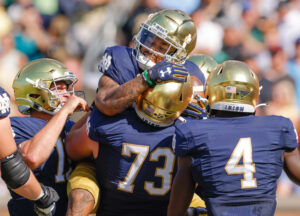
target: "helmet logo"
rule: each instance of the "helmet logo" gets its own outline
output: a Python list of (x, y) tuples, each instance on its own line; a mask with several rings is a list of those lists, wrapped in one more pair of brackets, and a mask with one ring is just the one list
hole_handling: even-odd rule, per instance
[(250, 94), (250, 91), (245, 91), (241, 90), (240, 92), (241, 98), (242, 98)]
[(169, 76), (172, 72), (171, 69), (171, 67), (167, 67), (166, 70), (167, 71), (160, 70), (161, 77), (164, 77), (167, 72)]
[(182, 46), (184, 47), (182, 48), (185, 48), (187, 44), (188, 45), (191, 41), (192, 39), (191, 34), (187, 34), (189, 35), (186, 37), (184, 42)]

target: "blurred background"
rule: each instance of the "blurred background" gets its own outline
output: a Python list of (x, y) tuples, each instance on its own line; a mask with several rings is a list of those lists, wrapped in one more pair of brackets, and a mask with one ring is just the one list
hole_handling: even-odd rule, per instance
[[(211, 55), (218, 63), (232, 59), (243, 61), (248, 64), (258, 76), (263, 87), (260, 96), (260, 103), (268, 103), (257, 110), (258, 115), (273, 114), (285, 116), (291, 119), (299, 134), (300, 130), (300, 6), (300, 0), (164, 0), (0, 0), (0, 86), (10, 93), (13, 106), (11, 115), (21, 115), (16, 108), (11, 85), (16, 74), (23, 65), (33, 60), (44, 57), (54, 58), (65, 64), (67, 68), (79, 77), (79, 81), (76, 85), (77, 90), (85, 90), (87, 101), (91, 104), (94, 97), (98, 81), (101, 76), (97, 68), (100, 59), (106, 47), (114, 45), (131, 46), (131, 39), (138, 29), (140, 23), (146, 19), (149, 14), (162, 9), (180, 9), (190, 15), (196, 24), (197, 28), (197, 42), (194, 54), (201, 53)], [(300, 215), (300, 188), (288, 180), (284, 172), (279, 180), (277, 193), (278, 205), (276, 216), (287, 216)], [(0, 216), (8, 215), (6, 211), (6, 204), (9, 197), (5, 184), (0, 178)], [(78, 119), (81, 114), (77, 113), (73, 118)]]

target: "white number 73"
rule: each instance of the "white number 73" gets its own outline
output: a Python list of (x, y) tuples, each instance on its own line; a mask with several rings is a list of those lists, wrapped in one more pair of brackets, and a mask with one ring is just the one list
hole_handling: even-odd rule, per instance
[[(155, 187), (154, 182), (148, 181), (144, 181), (144, 187), (148, 194), (153, 195), (157, 195), (162, 196), (169, 192), (171, 188), (172, 178), (172, 174), (174, 167), (175, 160), (175, 156), (171, 149), (167, 147), (160, 147), (162, 148), (157, 148), (150, 154), (149, 161), (153, 161), (153, 162), (157, 161), (161, 157), (165, 157), (165, 162), (164, 167), (157, 167), (156, 169), (155, 176), (162, 178), (162, 183), (161, 187)], [(122, 150), (122, 155), (130, 157), (132, 153), (136, 155), (135, 159), (130, 168), (124, 180), (118, 183), (118, 189), (124, 191), (132, 193), (135, 185), (134, 184), (135, 179), (141, 168), (144, 162), (147, 157), (149, 150), (149, 146), (131, 144), (127, 143), (123, 143)]]

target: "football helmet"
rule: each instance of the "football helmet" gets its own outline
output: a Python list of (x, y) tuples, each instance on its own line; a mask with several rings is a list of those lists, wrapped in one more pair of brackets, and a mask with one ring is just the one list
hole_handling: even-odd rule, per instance
[(197, 54), (189, 57), (188, 60), (191, 61), (198, 66), (201, 71), (204, 75), (206, 80), (209, 74), (218, 64), (212, 57), (204, 54)]
[(172, 124), (177, 119), (187, 106), (191, 98), (193, 93), (193, 89), (192, 80), (189, 74), (186, 82), (178, 82), (172, 81), (156, 84), (155, 88), (148, 88), (144, 93), (139, 96), (135, 105), (135, 109), (138, 116), (145, 122), (153, 126), (160, 127), (166, 127)]
[(245, 63), (238, 61), (231, 60), (225, 61), (219, 65), (212, 71), (208, 77), (205, 88), (205, 96), (207, 97), (209, 105), (211, 110), (218, 110), (234, 112), (254, 113), (257, 103), (259, 95), (259, 80), (255, 74)]
[[(29, 115), (33, 109), (54, 115), (62, 106), (58, 91), (57, 92), (56, 82), (60, 81), (64, 81), (72, 89), (64, 93), (74, 94), (74, 85), (78, 80), (76, 76), (71, 72), (69, 72), (65, 66), (61, 63), (55, 60), (46, 58), (42, 58), (31, 62), (23, 67), (18, 73), (15, 78), (13, 83), (13, 87), (16, 100), (18, 104), (18, 108), (21, 113)], [(54, 93), (49, 89), (52, 83), (54, 84), (57, 93)]]
[[(164, 59), (180, 63), (184, 61), (194, 48), (196, 43), (196, 27), (190, 16), (179, 10), (174, 10), (168, 9), (156, 13), (150, 14), (147, 20), (141, 24), (138, 32), (133, 39), (136, 58), (140, 68), (144, 70), (154, 66), (158, 62)], [(154, 56), (158, 61), (153, 61)]]

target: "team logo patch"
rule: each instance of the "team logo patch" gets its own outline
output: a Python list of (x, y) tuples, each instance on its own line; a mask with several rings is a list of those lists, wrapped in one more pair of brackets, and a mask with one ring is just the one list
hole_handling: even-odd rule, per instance
[(240, 94), (241, 98), (242, 98), (250, 94), (250, 91), (240, 91)]
[(10, 100), (8, 95), (6, 94), (8, 93), (3, 93), (5, 94), (1, 94), (0, 97), (0, 111), (2, 115), (5, 114), (9, 114), (10, 110)]
[(98, 68), (100, 72), (104, 72), (108, 69), (111, 64), (111, 61), (112, 57), (106, 53), (105, 54), (102, 58), (99, 64)]
[(167, 71), (160, 70), (161, 77), (164, 77), (166, 73), (170, 75), (172, 71), (171, 72), (171, 67), (167, 67), (166, 70)]

